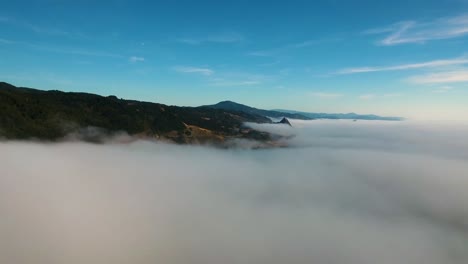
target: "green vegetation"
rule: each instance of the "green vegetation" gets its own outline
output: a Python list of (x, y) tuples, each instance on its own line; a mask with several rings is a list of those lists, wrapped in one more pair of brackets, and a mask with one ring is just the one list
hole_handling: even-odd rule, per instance
[(119, 132), (125, 132), (129, 134), (149, 138), (166, 138), (181, 143), (187, 143), (191, 140), (191, 131), (187, 126), (194, 126), (208, 130), (219, 140), (228, 137), (249, 137), (249, 133), (243, 135), (239, 132), (243, 122), (270, 123), (269, 119), (260, 115), (236, 111), (230, 111), (205, 107), (185, 107), (169, 106), (161, 104), (120, 99), (114, 96), (105, 97), (93, 94), (55, 91), (44, 91), (27, 88), (18, 88), (12, 85), (0, 82), (0, 136), (9, 139), (29, 139), (34, 138), (46, 140), (58, 140), (71, 133), (75, 133), (90, 127), (99, 128), (101, 132), (109, 135)]

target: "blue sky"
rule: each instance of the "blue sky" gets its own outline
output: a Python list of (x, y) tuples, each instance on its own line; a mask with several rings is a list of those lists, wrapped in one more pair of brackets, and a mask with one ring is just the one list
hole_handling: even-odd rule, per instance
[(215, 103), (222, 100), (232, 100), (262, 108), (280, 108), (319, 112), (353, 112), (403, 116), (415, 119), (446, 119), (468, 120), (468, 0), (420, 1), (285, 1), (106, 1), (33, 0), (29, 1), (12, 1), (0, 0), (0, 80), (20, 86), (71, 91), (82, 91), (161, 103), (193, 106)]

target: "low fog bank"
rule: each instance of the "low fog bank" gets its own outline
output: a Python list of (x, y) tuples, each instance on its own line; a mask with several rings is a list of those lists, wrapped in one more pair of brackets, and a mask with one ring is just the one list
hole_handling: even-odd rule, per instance
[(389, 151), (399, 153), (420, 153), (424, 155), (446, 156), (452, 158), (468, 159), (468, 123), (442, 122), (396, 121), (370, 121), (360, 120), (356, 122), (349, 120), (320, 120), (306, 121), (290, 119), (292, 126), (273, 124), (264, 124), (246, 123), (247, 126), (257, 130), (283, 136), (285, 144), (292, 147), (351, 149), (366, 149), (380, 151)]
[(293, 127), (261, 125), (255, 128), (286, 135), (296, 135), (287, 142), (294, 148), (259, 150), (229, 150), (138, 141), (128, 144), (114, 144), (96, 145), (76, 142), (55, 144), (19, 142), (0, 142), (0, 263), (48, 264), (53, 263), (90, 264), (123, 263), (207, 264), (212, 263), (275, 263), (392, 264), (396, 263), (447, 264), (468, 264), (468, 128), (461, 125), (440, 126), (402, 122), (293, 121)]

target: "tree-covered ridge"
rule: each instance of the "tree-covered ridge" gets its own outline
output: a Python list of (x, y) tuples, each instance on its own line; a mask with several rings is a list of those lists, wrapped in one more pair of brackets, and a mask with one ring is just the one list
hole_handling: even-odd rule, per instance
[[(19, 88), (6, 83), (0, 83), (0, 136), (9, 139), (28, 139), (33, 138), (49, 140), (56, 140), (85, 128), (92, 127), (98, 128), (107, 133), (125, 132), (131, 135), (154, 138), (164, 138), (183, 143), (201, 140), (205, 141), (214, 140), (221, 141), (228, 137), (268, 137), (252, 131), (241, 133), (242, 122), (254, 122), (263, 123), (271, 121), (264, 116), (235, 111), (229, 111), (204, 107), (187, 107), (169, 106), (162, 104), (120, 99), (114, 96), (102, 96), (93, 94), (55, 91), (45, 91), (27, 88)], [(207, 133), (191, 133), (195, 129), (199, 128)]]

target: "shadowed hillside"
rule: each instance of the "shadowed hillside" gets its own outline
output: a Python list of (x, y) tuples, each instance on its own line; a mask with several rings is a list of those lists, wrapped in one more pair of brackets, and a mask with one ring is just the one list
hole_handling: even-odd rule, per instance
[(98, 140), (99, 135), (110, 135), (121, 132), (144, 138), (152, 138), (165, 139), (181, 143), (222, 142), (229, 138), (251, 138), (269, 140), (268, 134), (251, 130), (247, 131), (241, 129), (243, 122), (271, 123), (269, 119), (258, 114), (201, 107), (180, 107), (161, 104), (120, 99), (114, 96), (105, 97), (93, 94), (55, 91), (45, 91), (27, 88), (19, 88), (6, 83), (0, 83), (0, 136), (9, 139), (28, 139), (33, 138), (49, 140), (55, 140), (60, 139), (71, 133), (76, 133), (91, 141)]

